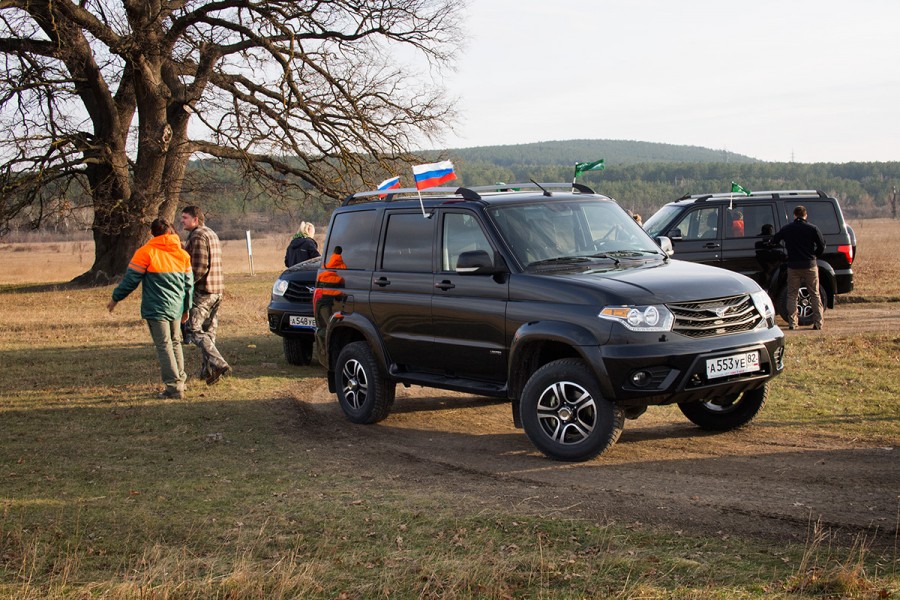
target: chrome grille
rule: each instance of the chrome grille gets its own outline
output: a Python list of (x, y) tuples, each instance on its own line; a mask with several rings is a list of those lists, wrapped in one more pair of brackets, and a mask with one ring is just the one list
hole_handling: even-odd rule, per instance
[(763, 318), (759, 313), (749, 295), (736, 296), (685, 303), (666, 304), (675, 316), (673, 331), (693, 338), (720, 336), (753, 330)]
[(312, 302), (313, 286), (305, 283), (301, 283), (290, 281), (284, 296), (287, 300), (294, 302)]

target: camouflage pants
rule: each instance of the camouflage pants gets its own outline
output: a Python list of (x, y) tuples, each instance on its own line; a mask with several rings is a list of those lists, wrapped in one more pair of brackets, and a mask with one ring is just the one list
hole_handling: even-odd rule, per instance
[(228, 365), (216, 347), (217, 314), (222, 298), (222, 294), (197, 294), (194, 298), (194, 302), (186, 326), (186, 341), (195, 345), (201, 350), (202, 358), (201, 377), (205, 377), (212, 368), (220, 368)]

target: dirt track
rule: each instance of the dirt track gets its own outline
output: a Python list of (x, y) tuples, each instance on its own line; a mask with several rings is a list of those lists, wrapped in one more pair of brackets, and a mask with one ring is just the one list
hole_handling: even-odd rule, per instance
[[(296, 391), (300, 433), (333, 461), (355, 465), (374, 476), (386, 476), (409, 485), (442, 490), (473, 503), (473, 510), (480, 505), (508, 506), (516, 511), (550, 515), (568, 515), (605, 522), (658, 524), (680, 531), (725, 535), (746, 535), (803, 542), (817, 520), (835, 534), (837, 541), (849, 543), (862, 532), (870, 545), (887, 548), (897, 543), (898, 510), (900, 503), (900, 447), (875, 445), (824, 435), (803, 435), (782, 431), (778, 422), (766, 419), (765, 410), (747, 430), (711, 435), (697, 429), (673, 407), (653, 407), (637, 421), (628, 421), (619, 441), (608, 454), (587, 463), (571, 465), (548, 460), (535, 450), (522, 431), (513, 428), (509, 404), (450, 392), (421, 388), (398, 389), (396, 402), (389, 418), (373, 427), (348, 424), (321, 377), (304, 381)], [(900, 304), (879, 305), (843, 305), (826, 324), (825, 335), (847, 334), (864, 330), (900, 331)], [(814, 332), (804, 329), (787, 335), (810, 335)]]

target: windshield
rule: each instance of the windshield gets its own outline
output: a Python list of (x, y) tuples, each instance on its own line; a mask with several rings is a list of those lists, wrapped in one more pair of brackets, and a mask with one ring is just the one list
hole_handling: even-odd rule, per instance
[(666, 205), (659, 210), (644, 223), (644, 228), (650, 236), (654, 238), (664, 234), (662, 230), (682, 209), (676, 206)]
[(612, 201), (583, 200), (563, 201), (549, 200), (541, 203), (491, 207), (488, 212), (511, 250), (521, 264), (527, 266), (550, 262), (579, 261), (594, 259), (608, 259), (617, 262), (622, 259), (662, 255), (661, 251), (634, 220), (622, 208)]

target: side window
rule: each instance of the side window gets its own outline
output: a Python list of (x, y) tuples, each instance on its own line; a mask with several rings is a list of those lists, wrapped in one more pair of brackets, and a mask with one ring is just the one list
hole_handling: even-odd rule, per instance
[(793, 212), (795, 207), (799, 205), (805, 206), (807, 210), (807, 221), (812, 224), (816, 225), (823, 234), (827, 234), (840, 233), (841, 231), (837, 214), (834, 205), (829, 201), (785, 201), (785, 207), (787, 211), (787, 217), (789, 222), (794, 220)]
[[(751, 204), (735, 206), (733, 210), (726, 210), (727, 217), (725, 231), (728, 238), (750, 237), (756, 237), (764, 235), (772, 235), (775, 231), (775, 216), (773, 204), (764, 203), (762, 204)], [(766, 224), (770, 227), (765, 230), (769, 233), (763, 233), (763, 228)]]
[(492, 249), (477, 220), (473, 215), (464, 213), (445, 213), (443, 220), (442, 242), (441, 253), (441, 270), (445, 272), (454, 271), (460, 254), (467, 251), (484, 250), (491, 254)]
[(717, 237), (718, 233), (719, 215), (719, 208), (715, 207), (709, 207), (691, 211), (676, 224), (674, 228), (679, 229), (684, 240), (712, 239)]
[(373, 229), (377, 212), (373, 210), (359, 210), (340, 213), (336, 215), (331, 223), (327, 250), (324, 254), (326, 262), (333, 255), (336, 247), (340, 246), (342, 250), (341, 256), (347, 269), (359, 269), (372, 268), (372, 258), (374, 254), (373, 239)]
[(424, 218), (421, 213), (396, 213), (388, 215), (381, 265), (381, 270), (404, 272), (432, 272), (432, 255), (434, 224), (433, 220)]

